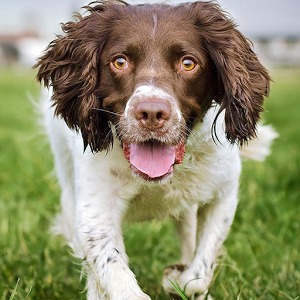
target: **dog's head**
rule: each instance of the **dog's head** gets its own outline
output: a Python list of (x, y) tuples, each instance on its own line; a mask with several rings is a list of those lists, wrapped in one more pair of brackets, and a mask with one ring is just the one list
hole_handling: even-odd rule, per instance
[(130, 161), (134, 171), (147, 179), (160, 179), (172, 172), (174, 163), (179, 163), (183, 160), (185, 140), (196, 121), (201, 120), (214, 100), (220, 104), (220, 112), (225, 110), (225, 128), (227, 139), (232, 143), (242, 144), (255, 136), (256, 123), (262, 110), (263, 97), (268, 94), (270, 80), (266, 69), (261, 65), (248, 42), (218, 5), (208, 2), (189, 3), (176, 6), (160, 5), (143, 5), (133, 6), (120, 2), (101, 1), (88, 8), (89, 14), (83, 17), (78, 14), (78, 20), (62, 25), (65, 35), (57, 37), (48, 47), (36, 65), (39, 68), (37, 78), (47, 86), (53, 85), (53, 100), (57, 115), (62, 116), (69, 127), (81, 131), (85, 146), (89, 145), (92, 151), (108, 150), (113, 140), (111, 126), (114, 126), (123, 146), (125, 157)]

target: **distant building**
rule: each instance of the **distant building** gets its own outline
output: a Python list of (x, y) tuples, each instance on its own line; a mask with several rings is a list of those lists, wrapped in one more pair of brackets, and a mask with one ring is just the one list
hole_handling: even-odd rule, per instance
[(257, 53), (260, 59), (265, 63), (270, 66), (275, 67), (300, 67), (300, 37), (277, 37), (273, 38), (269, 37), (270, 38), (258, 38), (253, 41), (254, 45), (254, 49)]
[(0, 67), (6, 66), (7, 67), (18, 65), (32, 66), (35, 62), (38, 55), (40, 55), (47, 45), (47, 42), (41, 39), (37, 33), (30, 31), (26, 31), (18, 34), (5, 35), (5, 34), (0, 35)]

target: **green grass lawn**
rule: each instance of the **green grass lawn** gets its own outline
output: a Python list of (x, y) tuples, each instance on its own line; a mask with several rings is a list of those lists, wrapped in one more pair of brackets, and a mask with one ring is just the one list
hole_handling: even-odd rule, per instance
[[(48, 145), (38, 126), (31, 99), (38, 99), (39, 88), (34, 82), (34, 72), (21, 70), (10, 71), (0, 70), (0, 276), (0, 300), (9, 299), (85, 299), (84, 280), (80, 281), (80, 266), (78, 261), (73, 257), (61, 238), (52, 236), (49, 229), (54, 215), (59, 208), (59, 190), (52, 171), (53, 165)], [(250, 300), (255, 299), (300, 299), (300, 111), (300, 70), (277, 70), (272, 73), (274, 81), (269, 99), (266, 103), (266, 112), (263, 119), (275, 126), (281, 137), (274, 143), (272, 156), (264, 163), (245, 162), (241, 180), (240, 203), (232, 229), (224, 247), (210, 292), (215, 300), (234, 299)], [(131, 225), (125, 229), (126, 244), (131, 266), (143, 288), (153, 299), (170, 300), (163, 292), (160, 283), (164, 267), (176, 261), (179, 249), (174, 229), (170, 223), (164, 224), (152, 222), (144, 224)]]

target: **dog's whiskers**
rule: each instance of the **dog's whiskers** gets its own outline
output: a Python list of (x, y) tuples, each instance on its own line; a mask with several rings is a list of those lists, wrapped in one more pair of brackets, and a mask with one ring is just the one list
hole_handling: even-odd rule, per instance
[(104, 109), (98, 108), (92, 108), (92, 110), (94, 110), (108, 113), (114, 115), (121, 117), (123, 115), (121, 114), (109, 111)]

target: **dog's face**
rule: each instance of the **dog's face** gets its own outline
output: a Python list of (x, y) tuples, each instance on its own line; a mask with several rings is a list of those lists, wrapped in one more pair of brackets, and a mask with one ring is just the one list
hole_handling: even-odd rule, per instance
[(124, 150), (125, 157), (130, 161), (133, 171), (147, 180), (159, 180), (172, 173), (174, 164), (182, 161), (184, 153), (184, 145), (188, 135), (194, 124), (202, 119), (213, 100), (220, 102), (221, 110), (226, 109), (225, 116), (226, 134), (230, 142), (244, 142), (255, 135), (255, 126), (262, 108), (263, 96), (268, 93), (269, 78), (267, 73), (255, 56), (245, 38), (235, 29), (233, 24), (221, 11), (216, 4), (201, 2), (176, 6), (156, 5), (129, 6), (118, 3), (109, 4), (105, 2), (90, 9), (90, 14), (77, 22), (67, 23), (63, 28), (66, 34), (52, 42), (38, 64), (39, 68), (38, 79), (43, 80), (46, 85), (52, 84), (54, 89), (53, 98), (57, 114), (62, 116), (70, 127), (81, 130), (85, 145), (90, 144), (92, 151), (106, 150), (112, 142), (111, 125), (113, 124)]
[(133, 171), (148, 180), (157, 180), (172, 173), (174, 163), (179, 163), (183, 160), (185, 139), (194, 122), (199, 119), (205, 113), (213, 98), (214, 85), (213, 80), (213, 68), (208, 56), (203, 49), (201, 42), (195, 43), (193, 41), (200, 38), (195, 27), (191, 23), (184, 20), (183, 15), (172, 9), (173, 17), (165, 19), (163, 8), (152, 9), (149, 15), (149, 9), (139, 10), (134, 15), (129, 7), (120, 15), (118, 24), (114, 26), (101, 55), (101, 79), (99, 87), (106, 86), (107, 90), (102, 103), (103, 109), (115, 113), (110, 115), (110, 119), (115, 126), (123, 147), (126, 158), (130, 161)]

